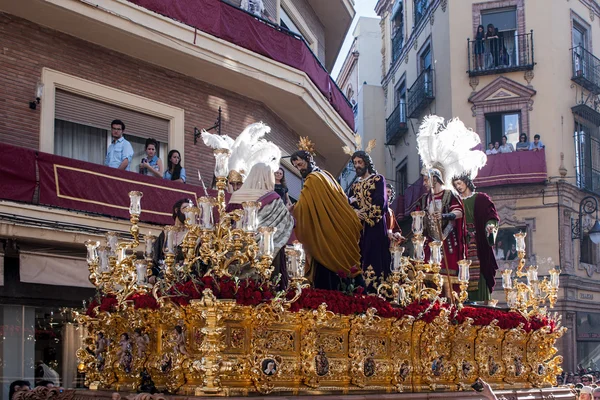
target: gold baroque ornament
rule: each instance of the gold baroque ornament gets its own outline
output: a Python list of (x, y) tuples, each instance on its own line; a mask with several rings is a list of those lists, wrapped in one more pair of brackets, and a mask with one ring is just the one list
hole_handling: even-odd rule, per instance
[(370, 226), (374, 226), (383, 216), (381, 207), (372, 203), (372, 199), (371, 192), (375, 190), (377, 182), (378, 182), (383, 178), (379, 175), (373, 175), (367, 179), (355, 182), (352, 187), (352, 192), (358, 204), (358, 210), (365, 214), (365, 218), (362, 220)]

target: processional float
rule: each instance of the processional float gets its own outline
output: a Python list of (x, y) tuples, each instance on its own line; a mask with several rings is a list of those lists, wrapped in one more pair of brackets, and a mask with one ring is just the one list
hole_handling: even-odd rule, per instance
[[(131, 239), (119, 239), (115, 233), (107, 233), (105, 243), (86, 241), (90, 280), (98, 290), (98, 297), (76, 318), (83, 328), (83, 347), (78, 350), (79, 368), (90, 388), (134, 392), (150, 382), (160, 390), (187, 395), (247, 395), (255, 393), (341, 393), (449, 391), (470, 390), (470, 386), (479, 376), (496, 388), (551, 387), (561, 369), (554, 343), (566, 332), (556, 314), (549, 313), (544, 304), (555, 305), (560, 273), (551, 269), (549, 279), (538, 280), (537, 267), (525, 268), (525, 234), (516, 234), (519, 262), (517, 270), (502, 273), (508, 308), (465, 306), (469, 261), (461, 261), (457, 278), (461, 288), (451, 301), (443, 297), (442, 242), (429, 242), (431, 258), (425, 261), (422, 212), (413, 213), (413, 256), (408, 258), (400, 245), (392, 246), (393, 261), (386, 279), (368, 277), (377, 287), (377, 293), (325, 291), (310, 288), (304, 277), (305, 259), (301, 244), (296, 243), (285, 248), (290, 285), (284, 290), (273, 277), (273, 228), (260, 227), (256, 214), (261, 205), (255, 202), (243, 203), (243, 209), (226, 213), (225, 192), (227, 182), (229, 149), (215, 149), (217, 198), (206, 196), (185, 208), (185, 227), (165, 227), (164, 265), (153, 265), (156, 236), (146, 235), (141, 242), (138, 225), (143, 193), (130, 192)], [(161, 270), (161, 277), (153, 282), (149, 279), (153, 267)], [(242, 278), (235, 273), (241, 269), (253, 271), (252, 278)], [(185, 234), (178, 247), (177, 234)]]

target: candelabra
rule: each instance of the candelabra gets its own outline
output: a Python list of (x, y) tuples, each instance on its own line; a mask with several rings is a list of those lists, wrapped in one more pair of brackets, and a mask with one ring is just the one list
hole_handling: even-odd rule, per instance
[[(161, 293), (165, 293), (176, 283), (196, 275), (210, 275), (216, 278), (234, 276), (240, 278), (248, 277), (261, 281), (269, 281), (274, 269), (272, 264), (275, 254), (274, 241), (275, 227), (259, 226), (258, 213), (262, 203), (255, 201), (242, 202), (242, 209), (226, 212), (225, 191), (227, 184), (229, 150), (217, 148), (214, 152), (216, 162), (214, 170), (217, 184), (217, 197), (201, 196), (196, 207), (192, 202), (181, 205), (180, 210), (185, 217), (184, 223), (164, 228), (163, 260), (157, 265), (153, 265), (155, 236), (147, 234), (144, 238), (145, 243), (144, 258), (136, 258), (135, 249), (140, 245), (138, 224), (141, 211), (142, 192), (130, 192), (130, 230), (133, 240), (120, 242), (116, 232), (106, 233), (106, 243), (101, 246), (99, 241), (90, 240), (86, 242), (90, 281), (104, 293), (115, 295), (120, 305), (133, 294), (151, 291), (162, 305)], [(296, 289), (296, 296), (300, 295), (302, 288), (307, 286), (304, 276), (304, 251), (298, 242), (284, 250), (287, 256), (287, 267), (291, 280), (291, 286)], [(154, 266), (161, 271), (161, 277), (155, 284), (149, 281)]]
[[(517, 311), (524, 315), (532, 315), (540, 313), (540, 306), (542, 306), (548, 301), (551, 309), (553, 308), (557, 300), (560, 270), (554, 268), (550, 269), (550, 279), (544, 278), (541, 282), (538, 278), (538, 265), (530, 265), (525, 272), (523, 271), (525, 266), (525, 241), (526, 233), (519, 232), (514, 234), (519, 261), (518, 265), (515, 271), (508, 269), (504, 270), (502, 274), (502, 285), (504, 289), (508, 307), (513, 311)], [(526, 282), (518, 279), (526, 277)]]

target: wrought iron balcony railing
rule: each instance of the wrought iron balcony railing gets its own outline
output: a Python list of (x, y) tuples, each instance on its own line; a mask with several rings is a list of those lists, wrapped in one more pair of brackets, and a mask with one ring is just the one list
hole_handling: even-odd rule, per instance
[(403, 48), (404, 36), (403, 31), (403, 27), (400, 27), (396, 32), (393, 38), (392, 39), (392, 64), (396, 62), (399, 58)]
[(406, 105), (404, 102), (399, 103), (386, 120), (386, 145), (395, 145), (408, 130), (407, 124)]
[(535, 64), (534, 59), (534, 53), (533, 30), (530, 33), (517, 35), (501, 36), (492, 39), (476, 40), (467, 39), (468, 49), (468, 71), (469, 76), (489, 75), (517, 71), (532, 70)]
[(430, 68), (422, 71), (422, 72), (408, 91), (407, 98), (407, 114), (408, 118), (419, 118), (422, 111), (427, 106), (435, 99), (434, 92), (434, 76), (435, 78), (434, 70)]
[(572, 49), (572, 80), (587, 90), (595, 94), (600, 94), (600, 60), (582, 46), (577, 46)]
[[(575, 132), (574, 138), (575, 142), (576, 170), (577, 184), (579, 188), (592, 192), (596, 194), (600, 194), (600, 140), (592, 135), (589, 129), (582, 127), (581, 130)], [(595, 127), (591, 130), (599, 131)]]

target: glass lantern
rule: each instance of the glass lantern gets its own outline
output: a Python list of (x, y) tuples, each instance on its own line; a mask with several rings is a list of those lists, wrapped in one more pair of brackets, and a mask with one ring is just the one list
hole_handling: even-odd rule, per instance
[(517, 306), (518, 301), (517, 300), (517, 290), (515, 289), (509, 289), (509, 291), (507, 293), (507, 304), (509, 308), (516, 308)]
[(441, 264), (442, 258), (442, 254), (441, 250), (442, 242), (438, 241), (433, 241), (429, 243), (430, 251), (430, 261), (429, 259), (430, 264), (434, 264), (438, 265)]
[(515, 234), (514, 235), (516, 242), (516, 250), (519, 252), (524, 252), (526, 247), (525, 243), (525, 239), (527, 235), (527, 233), (520, 232)]
[(165, 228), (165, 236), (166, 238), (164, 248), (164, 252), (167, 254), (174, 254), (175, 252), (175, 244), (176, 228), (171, 226), (169, 226)]
[(186, 225), (191, 227), (197, 225), (198, 219), (199, 209), (196, 207), (192, 206), (188, 206), (188, 207), (184, 209), (185, 221)]
[(403, 261), (402, 256), (404, 252), (405, 248), (401, 246), (393, 246), (392, 249), (392, 259), (391, 270), (393, 273), (397, 273), (401, 272), (403, 265)]
[(512, 281), (511, 274), (512, 276), (512, 271), (508, 269), (507, 269), (502, 272), (502, 287), (505, 289), (512, 289)]
[(213, 213), (214, 199), (210, 197), (201, 197), (198, 199), (199, 219), (199, 223), (201, 229), (206, 231), (214, 229), (214, 218)]
[(304, 273), (303, 269), (299, 267), (301, 264), (299, 258), (299, 252), (292, 246), (287, 246), (285, 250), (286, 258), (286, 265), (289, 277), (292, 279), (299, 279), (303, 277)]
[(261, 202), (250, 201), (252, 202), (243, 202), (242, 205), (244, 212), (243, 218), (242, 229), (247, 232), (255, 232), (258, 228), (258, 211), (261, 206)]
[(425, 238), (421, 235), (416, 235), (418, 236), (413, 236), (412, 240), (414, 251), (414, 258), (418, 261), (423, 262), (425, 258), (424, 248), (424, 244)]
[(274, 234), (276, 231), (276, 227), (260, 227), (258, 230), (260, 236), (259, 251), (259, 256), (263, 256), (274, 257)]
[(106, 235), (106, 240), (109, 252), (109, 256), (116, 256), (116, 254), (118, 246), (118, 237), (116, 232), (107, 232)]
[(109, 273), (110, 271), (110, 266), (109, 262), (108, 257), (109, 250), (107, 246), (100, 246), (98, 249), (98, 263), (99, 261), (98, 270), (101, 273)]
[(136, 272), (136, 282), (138, 286), (144, 286), (148, 283), (148, 279), (147, 275), (148, 273), (146, 262), (145, 260), (136, 260), (134, 264)]
[(527, 272), (527, 284), (531, 286), (533, 282), (537, 282), (538, 280), (538, 267), (533, 265), (532, 265), (528, 267)]
[(154, 252), (154, 245), (156, 241), (156, 236), (152, 235), (153, 234), (149, 234), (144, 236), (145, 244), (145, 257), (150, 259), (153, 258)]
[(554, 268), (549, 270), (550, 276), (550, 287), (554, 289), (558, 289), (559, 287), (559, 279), (560, 271)]
[(413, 211), (415, 212), (411, 212), (412, 222), (412, 231), (414, 235), (420, 235), (423, 233), (424, 227), (424, 222), (425, 212), (423, 211)]
[(86, 260), (88, 264), (91, 264), (97, 262), (98, 258), (98, 254), (97, 250), (100, 245), (101, 244), (97, 241), (91, 240), (86, 240), (85, 244), (87, 251), (87, 255)]
[(215, 177), (220, 178), (227, 178), (229, 171), (229, 167), (228, 165), (231, 154), (230, 150), (226, 149), (215, 149), (214, 154), (216, 161), (214, 171)]
[(130, 203), (129, 212), (131, 215), (138, 216), (141, 214), (141, 198), (143, 197), (143, 193), (139, 191), (132, 191), (130, 192), (129, 193)]
[(458, 281), (461, 282), (468, 282), (470, 279), (470, 271), (469, 269), (471, 264), (471, 260), (462, 260), (458, 261), (459, 268), (458, 275)]

